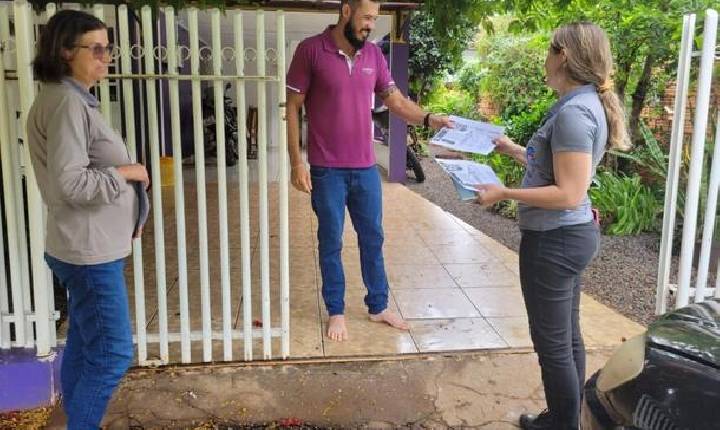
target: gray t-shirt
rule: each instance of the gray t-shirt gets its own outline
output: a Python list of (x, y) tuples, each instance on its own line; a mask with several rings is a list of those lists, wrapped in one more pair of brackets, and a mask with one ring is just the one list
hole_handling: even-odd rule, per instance
[(46, 251), (50, 256), (67, 263), (82, 265), (105, 263), (125, 257), (130, 254), (132, 234), (138, 217), (138, 197), (134, 188), (118, 172), (116, 167), (133, 163), (120, 136), (106, 123), (98, 109), (98, 101), (76, 81), (68, 78), (59, 83), (47, 83), (42, 86), (28, 115), (27, 133), (32, 164), (42, 196), (48, 208)]
[[(527, 146), (527, 169), (522, 182), (522, 188), (542, 187), (555, 184), (553, 164), (553, 154), (560, 152), (579, 152), (592, 154), (592, 173), (594, 177), (597, 166), (604, 154), (608, 138), (607, 123), (604, 109), (594, 86), (586, 85), (578, 88), (563, 97), (552, 107), (540, 129), (532, 136)], [(525, 230), (544, 231), (555, 229), (564, 226), (586, 223), (592, 221), (591, 204), (587, 195), (577, 208), (566, 210), (553, 210), (520, 204), (519, 209), (520, 228)]]

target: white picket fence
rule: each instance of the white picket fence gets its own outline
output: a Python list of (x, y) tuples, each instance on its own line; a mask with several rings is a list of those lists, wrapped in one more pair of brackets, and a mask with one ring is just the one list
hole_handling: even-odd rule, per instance
[[(98, 86), (103, 116), (123, 133), (130, 154), (135, 155), (138, 145), (148, 145), (153, 184), (152, 197), (154, 237), (154, 286), (145, 281), (141, 239), (133, 241), (133, 277), (128, 283), (134, 297), (135, 338), (139, 365), (239, 360), (253, 360), (253, 339), (262, 339), (262, 359), (273, 358), (272, 339), (280, 337), (282, 359), (290, 355), (288, 183), (285, 111), (285, 13), (274, 11), (276, 47), (267, 48), (265, 11), (175, 10), (168, 6), (154, 16), (149, 6), (137, 11), (139, 19), (124, 5), (97, 5), (90, 11), (113, 28), (116, 46), (112, 61), (116, 71)], [(0, 271), (0, 348), (24, 347), (37, 349), (38, 355), (47, 355), (61, 340), (56, 339), (55, 321), (61, 316), (55, 308), (51, 275), (44, 261), (44, 209), (30, 163), (27, 145), (17, 144), (25, 141), (24, 123), (37, 90), (31, 68), (38, 27), (57, 11), (56, 4), (48, 4), (43, 13), (36, 13), (26, 0), (0, 2), (0, 146), (2, 162), (3, 199), (0, 203), (8, 225), (0, 231), (0, 239), (8, 244), (8, 262), (0, 251), (0, 268), (9, 267)], [(212, 315), (208, 244), (208, 217), (201, 88), (202, 81), (213, 83), (217, 142), (217, 195), (220, 263), (221, 315)], [(163, 222), (173, 215), (164, 213), (161, 182), (161, 128), (159, 107), (169, 110), (173, 153), (175, 218), (177, 241), (177, 293), (179, 297), (179, 330), (171, 331), (168, 325), (166, 250)], [(251, 187), (246, 147), (246, 93), (251, 85), (256, 85), (258, 120), (258, 196), (259, 243), (262, 328), (253, 328), (250, 204)], [(279, 263), (281, 325), (273, 328), (271, 316), (269, 199), (268, 194), (268, 112), (272, 112), (277, 103), (278, 181), (278, 255), (271, 256)], [(187, 243), (184, 182), (182, 177), (180, 97), (192, 97), (198, 243)], [(225, 145), (224, 84), (233, 82), (238, 116), (239, 156), (237, 189), (228, 189)], [(228, 213), (228, 191), (239, 194), (241, 279), (230, 280)], [(199, 252), (202, 330), (191, 330), (188, 286), (188, 250), (194, 246)], [(152, 289), (156, 290), (158, 332), (148, 333), (145, 297)], [(255, 18), (255, 47), (245, 47), (243, 17)], [(242, 294), (242, 328), (233, 329), (232, 296)], [(177, 46), (179, 13), (187, 24), (190, 46)], [(133, 80), (144, 83), (146, 101), (136, 113)], [(232, 18), (233, 46), (222, 45), (222, 32)], [(212, 42), (200, 48), (200, 30), (210, 22)], [(159, 343), (159, 360), (148, 359), (148, 344)], [(158, 93), (157, 81), (168, 81), (167, 103)], [(178, 86), (180, 81), (191, 81), (192, 94), (179, 94)], [(233, 357), (233, 342), (243, 341), (244, 355)], [(202, 357), (192, 357), (192, 342), (202, 342)], [(213, 357), (213, 342), (222, 342), (223, 357)], [(177, 74), (179, 64), (190, 60), (190, 74)], [(157, 42), (160, 18), (164, 22), (165, 44)], [(201, 74), (201, 62), (212, 60), (212, 73)], [(137, 125), (149, 136), (146, 142), (136, 142)], [(180, 357), (170, 357), (170, 344), (180, 344)], [(110, 86), (117, 90), (116, 108), (111, 107)], [(267, 94), (270, 86), (275, 86), (276, 99), (268, 103)], [(276, 65), (276, 74), (266, 74), (266, 62)], [(253, 76), (245, 73), (247, 63), (256, 63)], [(212, 320), (222, 319), (222, 329), (213, 329)], [(167, 63), (167, 73), (157, 73), (159, 63)], [(143, 61), (144, 73), (136, 71)]]
[[(663, 230), (658, 269), (656, 307), (656, 314), (665, 313), (670, 305), (679, 308), (687, 305), (691, 298), (697, 303), (713, 296), (720, 298), (720, 277), (716, 273), (715, 287), (708, 286), (711, 249), (717, 212), (718, 190), (720, 186), (720, 109), (716, 106), (715, 138), (709, 178), (703, 178), (704, 156), (708, 127), (712, 126), (710, 115), (711, 109), (710, 105), (714, 63), (719, 54), (717, 41), (718, 13), (714, 10), (707, 10), (704, 17), (703, 45), (699, 51), (693, 51), (693, 44), (695, 40), (696, 14), (684, 16), (681, 49), (678, 62), (677, 83), (664, 210)], [(678, 190), (680, 185), (687, 103), (690, 87), (692, 66), (695, 59), (700, 59), (697, 74), (696, 98), (687, 189), (685, 196), (681, 250), (677, 282), (671, 284), (672, 245), (676, 221)], [(704, 179), (707, 179), (707, 192), (702, 230), (702, 243), (697, 261), (697, 273), (693, 280), (692, 272), (695, 250), (701, 188)]]

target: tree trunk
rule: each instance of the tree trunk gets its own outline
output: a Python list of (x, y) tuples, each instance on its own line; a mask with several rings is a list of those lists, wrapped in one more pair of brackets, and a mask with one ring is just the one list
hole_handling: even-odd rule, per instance
[(642, 144), (642, 134), (640, 128), (640, 118), (651, 82), (652, 76), (652, 68), (655, 62), (655, 57), (652, 55), (648, 55), (645, 60), (643, 71), (632, 98), (632, 106), (630, 118), (630, 133), (633, 144), (638, 145)]
[(421, 100), (423, 100), (427, 89), (429, 79), (427, 77), (423, 77), (420, 87), (416, 96), (417, 100), (415, 100), (416, 104), (421, 105)]
[(628, 80), (631, 72), (632, 66), (632, 60), (628, 60), (624, 62), (619, 64), (618, 71), (617, 75), (623, 77), (621, 79), (615, 82), (615, 86), (616, 92), (621, 103), (624, 104), (625, 102), (625, 93)]

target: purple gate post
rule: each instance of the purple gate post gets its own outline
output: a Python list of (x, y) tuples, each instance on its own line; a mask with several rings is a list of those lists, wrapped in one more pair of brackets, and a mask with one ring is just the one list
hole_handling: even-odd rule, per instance
[(47, 357), (37, 357), (34, 349), (15, 348), (13, 349), (0, 351), (0, 413), (26, 410), (34, 408), (52, 406), (57, 400), (60, 390), (60, 368), (62, 353), (61, 347), (56, 349)]
[[(409, 30), (409, 26), (403, 25), (404, 21), (400, 16), (396, 16), (395, 24), (391, 37), (391, 62), (390, 67), (392, 76), (398, 88), (403, 94), (407, 95), (409, 87), (409, 46), (408, 42)], [(395, 115), (391, 114), (390, 120), (389, 141), (389, 170), (388, 174), (390, 182), (402, 183), (406, 182), (407, 126), (406, 122)]]

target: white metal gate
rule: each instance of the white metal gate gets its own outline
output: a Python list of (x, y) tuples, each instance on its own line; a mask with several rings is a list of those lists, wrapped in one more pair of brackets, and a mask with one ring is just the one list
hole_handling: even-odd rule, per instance
[[(178, 12), (169, 6), (154, 13), (149, 7), (133, 12), (124, 5), (97, 5), (90, 11), (107, 23), (116, 44), (110, 76), (99, 85), (98, 92), (103, 116), (122, 133), (131, 155), (135, 156), (139, 147), (148, 147), (150, 155), (147, 163), (152, 172), (153, 237), (133, 240), (132, 277), (128, 280), (134, 305), (135, 336), (139, 365), (216, 361), (212, 344), (222, 342), (222, 360), (253, 360), (253, 339), (262, 339), (262, 359), (290, 356), (288, 182), (288, 170), (285, 113), (285, 14), (281, 11), (274, 12), (277, 46), (266, 47), (265, 11), (203, 11), (193, 8)], [(23, 145), (26, 116), (36, 91), (31, 69), (37, 27), (56, 12), (56, 6), (50, 3), (42, 13), (36, 13), (26, 0), (0, 3), (0, 139), (4, 195), (1, 203), (8, 225), (0, 238), (8, 244), (8, 262), (0, 251), (0, 268), (8, 267), (8, 276), (0, 269), (0, 348), (35, 347), (39, 355), (47, 355), (56, 344), (55, 323), (60, 314), (55, 310), (51, 275), (43, 260), (44, 240), (43, 206), (29, 161), (27, 145)], [(257, 96), (257, 197), (259, 267), (254, 271), (251, 259), (251, 185), (246, 147), (246, 94), (254, 84)], [(212, 82), (217, 145), (217, 191), (206, 188), (201, 82)], [(235, 85), (239, 149), (236, 188), (228, 181), (225, 150), (224, 83)], [(192, 97), (195, 200), (186, 202), (181, 143), (180, 98)], [(268, 163), (269, 113), (275, 113), (278, 164), (277, 213), (278, 246), (271, 253)], [(238, 193), (240, 231), (239, 251), (241, 276), (231, 280), (228, 211), (228, 192)], [(165, 136), (172, 143), (174, 179), (173, 188), (174, 216), (165, 212), (161, 183), (161, 154)], [(178, 323), (174, 329), (168, 322), (168, 271), (175, 268), (166, 265), (166, 242), (170, 238), (176, 242)], [(208, 211), (209, 190), (216, 196), (219, 258), (219, 285), (211, 285), (209, 242), (208, 227), (215, 219)], [(189, 298), (188, 253), (197, 251), (199, 272), (200, 308), (194, 313)], [(262, 324), (253, 320), (253, 275), (259, 275)], [(243, 17), (255, 18), (256, 47), (245, 47)], [(211, 30), (211, 43), (201, 48), (199, 16)], [(155, 272), (144, 272), (143, 249), (152, 249)], [(234, 328), (233, 299), (242, 301), (242, 323)], [(213, 287), (220, 289), (221, 313), (213, 312), (211, 299)], [(146, 312), (146, 297), (157, 299), (157, 314), (150, 319)], [(170, 137), (163, 134), (162, 109), (170, 109)], [(278, 290), (271, 292), (271, 260), (280, 262), (276, 267)], [(188, 220), (197, 222), (196, 241), (188, 242)], [(178, 46), (178, 29), (188, 32), (189, 46)], [(223, 28), (232, 28), (233, 42), (225, 46), (222, 40)], [(159, 81), (168, 82), (167, 103), (158, 91)], [(243, 353), (239, 358), (233, 355), (233, 343), (242, 339)], [(191, 81), (191, 94), (180, 94), (179, 82)], [(274, 85), (277, 106), (267, 102), (267, 92)], [(271, 294), (279, 294), (279, 310), (271, 309)], [(160, 346), (156, 359), (148, 356), (148, 345)], [(273, 355), (272, 340), (280, 337), (280, 354)], [(192, 345), (201, 342), (203, 356), (193, 356)], [(200, 315), (201, 329), (191, 328), (191, 317)], [(190, 73), (179, 73), (179, 64), (190, 61)], [(271, 313), (280, 313), (279, 325), (274, 328)], [(201, 65), (211, 63), (212, 72), (201, 74)], [(174, 225), (170, 236), (163, 226), (169, 219)], [(139, 94), (132, 82), (141, 81), (145, 90)], [(135, 100), (143, 94), (145, 99), (137, 113)], [(157, 330), (148, 329), (148, 319), (157, 320)], [(266, 62), (276, 66), (274, 74), (267, 73)], [(178, 357), (171, 354), (171, 345), (179, 345)], [(246, 74), (246, 66), (254, 64), (254, 74)], [(186, 27), (178, 25), (179, 14), (186, 22)], [(16, 105), (21, 117), (15, 121)], [(155, 283), (146, 282), (148, 273)], [(185, 212), (192, 207), (193, 218)], [(213, 327), (213, 321), (222, 323), (220, 327)], [(138, 142), (137, 135), (148, 140)]]
[[(684, 16), (682, 41), (678, 64), (677, 85), (666, 188), (662, 239), (660, 253), (657, 286), (656, 312), (662, 315), (673, 300), (676, 309), (687, 305), (692, 297), (696, 303), (713, 296), (720, 298), (720, 276), (716, 273), (715, 287), (707, 286), (710, 263), (711, 247), (717, 214), (717, 202), (720, 183), (720, 108), (710, 105), (714, 62), (719, 53), (717, 39), (718, 13), (713, 10), (708, 10), (704, 17), (703, 45), (700, 51), (692, 51), (695, 38), (696, 15)], [(676, 284), (671, 282), (672, 247), (675, 225), (682, 159), (687, 103), (690, 85), (692, 63), (698, 57), (700, 61), (697, 76), (696, 98), (687, 189), (685, 196), (681, 252)], [(703, 218), (702, 241), (693, 288), (692, 270), (695, 248), (700, 198), (703, 180), (703, 160), (712, 106), (717, 116), (711, 168), (707, 184), (707, 193)]]

